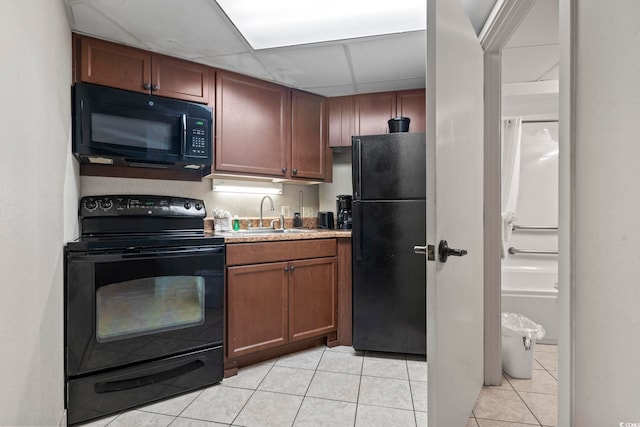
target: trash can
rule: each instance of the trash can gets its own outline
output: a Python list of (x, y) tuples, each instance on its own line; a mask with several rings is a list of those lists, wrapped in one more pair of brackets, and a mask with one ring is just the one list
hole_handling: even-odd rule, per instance
[(536, 341), (542, 339), (545, 334), (544, 328), (521, 314), (502, 312), (502, 363), (503, 371), (514, 378), (529, 379), (532, 377), (533, 362), (533, 357)]

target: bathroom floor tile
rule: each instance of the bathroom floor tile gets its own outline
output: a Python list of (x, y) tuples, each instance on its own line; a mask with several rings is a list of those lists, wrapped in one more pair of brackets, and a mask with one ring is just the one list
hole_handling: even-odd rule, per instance
[(544, 369), (553, 371), (557, 371), (558, 367), (557, 358), (557, 353), (549, 352), (540, 352), (535, 354), (535, 359)]
[(409, 381), (405, 380), (363, 376), (361, 379), (358, 403), (381, 406), (389, 408), (408, 409), (413, 409), (413, 403), (409, 383)]
[(467, 422), (466, 427), (478, 427), (478, 424), (475, 418), (474, 417), (470, 417)]
[(532, 379), (520, 379), (508, 377), (508, 381), (515, 390), (519, 392), (529, 392), (551, 394), (557, 394), (558, 382), (550, 373), (545, 370), (532, 370)]
[(519, 394), (541, 424), (545, 426), (557, 426), (557, 396), (555, 395), (537, 393), (521, 392)]
[(295, 420), (294, 427), (352, 427), (354, 424), (357, 403), (344, 402), (332, 400), (321, 399), (310, 397), (305, 397)]
[(476, 420), (479, 427), (523, 427), (540, 426), (540, 424), (536, 422), (535, 424), (527, 424), (511, 422), (506, 421), (492, 420), (477, 418)]
[(535, 347), (535, 351), (538, 352), (548, 352), (557, 353), (557, 349), (558, 349), (557, 345), (547, 344), (541, 344), (537, 343)]
[(357, 409), (355, 427), (390, 427), (394, 426), (401, 427), (408, 427), (416, 425), (416, 417), (413, 411), (398, 409), (387, 408), (383, 407), (358, 404)]
[(474, 407), (473, 412), (476, 418), (499, 420), (523, 423), (537, 423), (536, 419), (523, 402), (515, 391), (502, 390), (498, 389), (482, 389)]
[(301, 405), (303, 398), (299, 396), (268, 392), (256, 391), (244, 407), (233, 423), (237, 425), (249, 427), (279, 427), (292, 426), (297, 413)]

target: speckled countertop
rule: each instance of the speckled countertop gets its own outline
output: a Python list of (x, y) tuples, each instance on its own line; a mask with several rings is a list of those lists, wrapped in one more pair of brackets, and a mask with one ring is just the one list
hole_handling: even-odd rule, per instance
[[(316, 218), (303, 218), (303, 227), (300, 232), (273, 232), (253, 234), (244, 232), (223, 231), (215, 230), (213, 218), (205, 218), (205, 231), (216, 236), (224, 237), (226, 243), (263, 242), (273, 241), (302, 240), (332, 238), (351, 238), (351, 230), (335, 229), (331, 230), (325, 229), (317, 229)], [(258, 226), (258, 218), (241, 218), (240, 221), (241, 230), (247, 230), (249, 223), (253, 228)], [(291, 219), (285, 220), (285, 229), (293, 229), (293, 224)], [(265, 225), (270, 224), (271, 220), (277, 218), (266, 218), (262, 221)]]
[(242, 232), (214, 232), (214, 235), (224, 237), (226, 243), (264, 242), (273, 241), (300, 240), (332, 238), (351, 238), (351, 230), (334, 230), (312, 229), (305, 229), (301, 232), (273, 233), (245, 234)]

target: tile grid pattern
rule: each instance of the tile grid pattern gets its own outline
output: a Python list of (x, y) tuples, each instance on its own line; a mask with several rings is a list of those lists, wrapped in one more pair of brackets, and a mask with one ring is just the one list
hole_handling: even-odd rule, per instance
[(534, 357), (533, 374), (531, 379), (517, 379), (505, 374), (502, 386), (485, 386), (482, 390), (466, 427), (525, 427), (538, 426), (553, 427), (557, 426), (557, 346), (537, 344), (534, 350)]
[(138, 425), (184, 427), (247, 426), (275, 427), (288, 426), (427, 426), (427, 364), (424, 357), (355, 351), (351, 347), (314, 348), (241, 369), (237, 376), (226, 379), (218, 385), (85, 424), (92, 427), (107, 426), (112, 427)]
[[(90, 427), (149, 426), (192, 427), (241, 426), (357, 426), (427, 426), (427, 364), (424, 359), (411, 356), (356, 352), (351, 347), (315, 348), (240, 369), (239, 375), (224, 380), (222, 384), (85, 424)], [(533, 375), (530, 380), (517, 379), (506, 375), (502, 385), (483, 388), (466, 427), (506, 427), (557, 426), (557, 346), (536, 345)]]

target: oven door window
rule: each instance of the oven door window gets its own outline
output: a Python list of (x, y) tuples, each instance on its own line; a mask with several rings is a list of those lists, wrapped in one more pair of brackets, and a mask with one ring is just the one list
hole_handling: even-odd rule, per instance
[(96, 338), (98, 342), (106, 342), (154, 333), (163, 332), (195, 326), (203, 324), (205, 316), (205, 278), (200, 276), (163, 276), (161, 277), (150, 277), (110, 284), (99, 288), (96, 295)]

